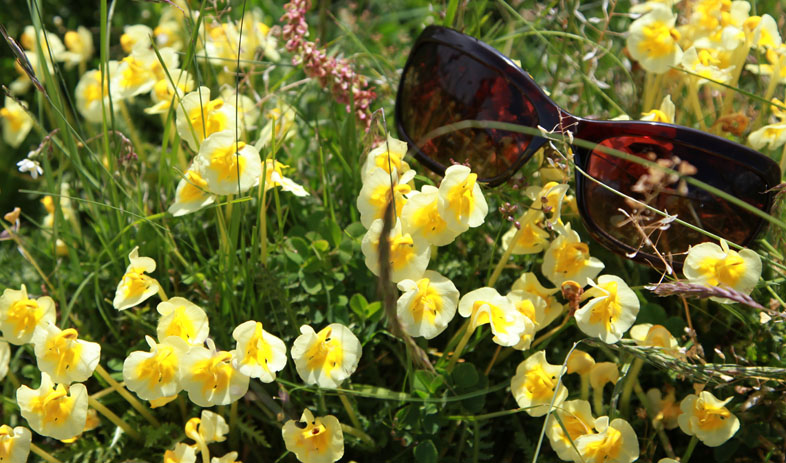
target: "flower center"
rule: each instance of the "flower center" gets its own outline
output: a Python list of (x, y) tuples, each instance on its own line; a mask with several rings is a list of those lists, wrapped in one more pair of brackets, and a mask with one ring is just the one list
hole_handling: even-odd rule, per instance
[(13, 303), (7, 313), (6, 319), (14, 328), (14, 332), (19, 336), (23, 336), (33, 331), (40, 321), (44, 314), (42, 309), (36, 301), (26, 298)]

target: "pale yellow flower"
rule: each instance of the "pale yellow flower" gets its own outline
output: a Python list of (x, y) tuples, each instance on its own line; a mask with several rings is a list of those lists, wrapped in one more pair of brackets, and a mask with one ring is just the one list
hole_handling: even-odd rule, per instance
[(414, 170), (408, 171), (399, 177), (396, 173), (392, 175), (379, 168), (375, 167), (365, 180), (356, 201), (356, 205), (360, 213), (360, 220), (364, 227), (369, 228), (374, 220), (382, 219), (390, 201), (395, 200), (395, 217), (401, 217), (403, 208), (407, 201), (407, 196), (413, 191), (412, 182), (416, 174)]
[(559, 286), (566, 281), (571, 280), (583, 287), (589, 284), (590, 279), (595, 278), (605, 266), (599, 259), (590, 256), (588, 244), (581, 242), (578, 233), (572, 230), (569, 223), (563, 227), (558, 225), (554, 228), (559, 232), (559, 236), (553, 240), (544, 254), (541, 271), (554, 285)]
[(210, 100), (210, 90), (206, 87), (199, 87), (198, 89), (185, 95), (176, 107), (176, 126), (178, 134), (188, 145), (193, 151), (199, 151), (199, 146), (205, 138), (214, 133), (229, 130), (234, 134), (236, 122), (236, 112), (234, 106), (220, 98)]
[(655, 414), (652, 418), (653, 423), (661, 422), (664, 428), (668, 430), (674, 429), (678, 427), (678, 418), (682, 412), (680, 408), (680, 404), (676, 402), (676, 399), (673, 387), (666, 387), (666, 396), (663, 396), (661, 390), (654, 388), (647, 391), (646, 395), (647, 399)]
[(169, 47), (178, 51), (182, 50), (184, 42), (183, 38), (183, 34), (181, 30), (181, 23), (164, 14), (162, 14), (158, 25), (153, 29), (153, 33), (156, 44), (159, 47)]
[(126, 54), (131, 54), (135, 49), (146, 50), (150, 48), (151, 44), (151, 37), (153, 33), (152, 29), (146, 25), (138, 24), (136, 25), (128, 25), (124, 27), (124, 31), (120, 38), (120, 42), (123, 50)]
[(521, 290), (511, 290), (505, 297), (513, 303), (516, 310), (524, 316), (524, 329), (520, 336), (519, 342), (513, 347), (518, 350), (525, 350), (529, 348), (534, 338), (536, 332), (540, 327), (540, 323), (545, 319), (545, 310), (546, 302), (541, 298)]
[(589, 377), (592, 388), (601, 392), (605, 385), (609, 383), (616, 384), (620, 377), (619, 369), (616, 363), (612, 362), (598, 362), (593, 365), (590, 371)]
[(9, 370), (11, 354), (10, 347), (9, 343), (5, 341), (0, 340), (0, 382), (4, 379), (7, 374)]
[(177, 69), (169, 69), (169, 76), (165, 75), (157, 80), (151, 91), (151, 99), (154, 105), (143, 110), (147, 114), (165, 114), (169, 112), (173, 101), (177, 106), (185, 94), (192, 91), (195, 84), (193, 78), (188, 71)]
[(48, 374), (42, 372), (41, 382), (38, 389), (32, 389), (24, 385), (18, 388), (16, 394), (16, 399), (22, 415), (28, 422), (33, 431), (41, 435), (61, 440), (74, 437), (81, 433), (86, 422), (88, 400), (86, 387), (80, 383), (73, 384), (67, 389), (62, 383), (55, 386)]
[(254, 100), (250, 97), (246, 95), (237, 93), (234, 86), (226, 85), (222, 87), (220, 94), (221, 98), (237, 108), (239, 121), (242, 125), (243, 130), (249, 131), (257, 129), (257, 122), (260, 116), (260, 110)]
[(166, 450), (163, 457), (163, 463), (196, 463), (196, 448), (183, 443), (177, 443), (173, 450)]
[[(421, 238), (403, 232), (401, 221), (397, 220), (388, 237), (390, 251), (389, 255), (390, 275), (391, 280), (395, 283), (405, 279), (417, 280), (421, 278), (428, 264), (431, 253), (431, 246)], [(361, 250), (364, 255), (366, 265), (377, 277), (380, 273), (379, 252), (379, 246), (383, 223), (383, 219), (378, 219), (373, 222), (364, 236), (361, 245)]]
[(462, 232), (471, 227), (478, 227), (483, 223), (488, 212), (488, 205), (477, 181), (477, 174), (471, 173), (470, 168), (462, 165), (454, 165), (447, 168), (439, 187), (439, 198), (438, 209), (440, 214), (450, 228)]
[(518, 365), (515, 375), (511, 380), (511, 392), (520, 408), (524, 408), (530, 416), (537, 417), (545, 415), (550, 409), (549, 405), (553, 403), (553, 407), (560, 407), (569, 394), (566, 387), (561, 383), (557, 386), (562, 373), (562, 366), (549, 364), (546, 359), (545, 351), (541, 350), (533, 354)]
[(345, 326), (334, 322), (317, 333), (308, 324), (300, 327), (301, 334), (294, 342), (291, 349), (291, 355), (294, 361), (299, 376), (308, 385), (316, 384), (326, 388), (336, 388), (356, 370), (362, 353), (361, 345), (357, 337)]
[(600, 338), (603, 342), (611, 344), (620, 340), (625, 332), (632, 326), (639, 312), (640, 304), (637, 296), (620, 277), (610, 275), (603, 275), (598, 278), (597, 286), (591, 282), (592, 287), (584, 293), (585, 297), (592, 298), (575, 313), (575, 319), (580, 330), (587, 335)]
[(422, 239), (434, 246), (444, 246), (454, 241), (460, 232), (450, 228), (440, 214), (438, 209), (439, 199), (439, 189), (429, 185), (423, 185), (420, 191), (412, 191), (407, 198), (400, 215), (404, 232)]
[(137, 394), (140, 398), (150, 401), (159, 399), (177, 394), (182, 389), (180, 383), (180, 365), (190, 346), (183, 339), (173, 336), (166, 338), (159, 345), (151, 336), (146, 336), (145, 339), (150, 348), (150, 352), (135, 351), (128, 355), (123, 364), (123, 377), (126, 387)]
[[(505, 253), (509, 246), (513, 245), (512, 254), (516, 255), (533, 254), (537, 254), (544, 250), (549, 243), (549, 233), (543, 227), (545, 216), (541, 211), (533, 209), (529, 209), (523, 216), (519, 218), (520, 230), (513, 226), (502, 236), (502, 249)], [(517, 239), (514, 243), (513, 240), (517, 235)]]
[(660, 122), (674, 124), (675, 122), (675, 116), (676, 108), (671, 99), (670, 95), (666, 95), (661, 102), (659, 109), (654, 109), (645, 113), (642, 113), (640, 120), (645, 121)]
[(29, 429), (19, 426), (13, 428), (4, 424), (0, 426), (0, 462), (7, 463), (27, 463), (29, 455), (32, 435)]
[(768, 14), (765, 14), (759, 17), (751, 17), (746, 25), (755, 25), (752, 32), (753, 37), (752, 44), (763, 51), (767, 49), (777, 49), (783, 44), (778, 28), (777, 24), (773, 17)]
[(344, 453), (344, 442), (342, 429), (338, 419), (334, 416), (314, 417), (309, 410), (305, 409), (299, 421), (290, 420), (282, 427), (282, 434), (287, 450), (292, 451), (300, 462), (307, 463), (332, 463), (341, 459)]
[[(750, 294), (761, 276), (762, 266), (761, 260), (758, 254), (748, 249), (743, 249), (739, 252), (730, 249), (725, 240), (721, 239), (720, 246), (714, 243), (707, 242), (691, 247), (685, 260), (683, 271), (690, 283), (731, 288), (746, 295)], [(713, 297), (712, 300), (723, 303), (732, 303), (733, 301), (725, 298)]]
[(4, 107), (0, 109), (0, 118), (2, 122), (3, 139), (13, 148), (20, 146), (31, 130), (33, 125), (33, 120), (27, 112), (26, 108), (7, 95), (4, 101)]
[[(592, 415), (590, 404), (585, 400), (566, 401), (560, 406), (556, 408), (553, 414), (549, 415), (546, 422), (546, 435), (550, 441), (552, 448), (560, 459), (567, 461), (582, 461), (574, 447), (576, 440), (581, 436), (594, 433), (593, 427), (595, 419)], [(555, 414), (559, 417), (559, 421), (555, 418)]]
[(782, 121), (778, 123), (766, 125), (750, 133), (748, 137), (748, 142), (754, 149), (759, 150), (766, 148), (770, 150), (775, 150), (786, 144), (786, 121)]
[(293, 180), (283, 175), (283, 169), (290, 167), (272, 159), (267, 159), (262, 168), (262, 173), (258, 182), (262, 182), (262, 175), (265, 177), (264, 189), (267, 191), (275, 187), (280, 186), (282, 191), (289, 192), (299, 197), (310, 196), (304, 187)]
[[(132, 53), (120, 61), (115, 72), (111, 77), (110, 90), (114, 99), (124, 99), (150, 92), (158, 81), (166, 77), (162, 64), (155, 52), (151, 49), (135, 49)], [(164, 48), (159, 50), (159, 54), (166, 69), (171, 70), (177, 69), (179, 65), (179, 55), (172, 49)]]
[(493, 287), (483, 287), (467, 293), (460, 299), (458, 307), (459, 314), (463, 317), (470, 318), (470, 330), (488, 323), (494, 336), (493, 341), (502, 346), (515, 346), (520, 342), (522, 334), (530, 328), (532, 324), (530, 320), (517, 310), (515, 305), (507, 298), (499, 294)]
[(236, 370), (232, 363), (233, 357), (231, 352), (217, 350), (212, 340), (208, 338), (207, 342), (208, 348), (193, 346), (185, 355), (181, 363), (181, 386), (187, 391), (189, 399), (200, 407), (209, 407), (215, 405), (227, 405), (243, 397), (247, 392), (249, 385), (249, 377)]
[(568, 374), (569, 373), (575, 373), (581, 375), (586, 375), (591, 372), (596, 363), (593, 357), (588, 353), (579, 349), (574, 349), (570, 355), (566, 364)]
[(91, 377), (99, 362), (101, 349), (99, 344), (78, 339), (78, 331), (73, 328), (62, 330), (51, 322), (40, 324), (36, 329), (31, 341), (34, 345), (38, 368), (49, 375), (54, 382), (67, 385), (73, 382), (82, 382)]
[(238, 460), (237, 461), (238, 453), (233, 451), (228, 453), (221, 457), (211, 457), (210, 463), (243, 463)]
[(553, 224), (560, 220), (563, 202), (569, 188), (568, 184), (551, 181), (541, 187), (533, 186), (526, 189), (525, 192), (532, 200), (531, 209), (545, 213), (550, 214), (551, 218), (548, 222)]
[(698, 50), (694, 47), (690, 47), (684, 54), (679, 64), (683, 68), (698, 76), (689, 76), (697, 79), (698, 86), (709, 83), (708, 79), (724, 83), (728, 83), (731, 80), (735, 66), (721, 67), (723, 63), (711, 49), (704, 49)]
[(698, 396), (693, 394), (689, 395), (683, 399), (680, 405), (682, 413), (678, 418), (679, 428), (688, 435), (695, 436), (703, 443), (710, 447), (716, 447), (722, 445), (738, 431), (740, 426), (739, 419), (725, 407), (734, 397), (730, 397), (721, 401), (708, 391), (702, 391)]
[(407, 279), (398, 282), (398, 289), (403, 292), (397, 302), (397, 315), (404, 332), (414, 337), (422, 336), (427, 339), (431, 339), (443, 332), (455, 315), (459, 298), (459, 293), (452, 281), (434, 271), (427, 270), (422, 278), (416, 281)]
[(637, 61), (646, 71), (658, 74), (664, 73), (679, 62), (682, 56), (682, 51), (678, 43), (680, 34), (675, 27), (676, 17), (669, 6), (658, 4), (653, 4), (651, 10), (633, 22), (630, 27), (626, 46), (632, 58)]
[(145, 274), (155, 271), (156, 267), (156, 262), (151, 258), (138, 256), (138, 245), (129, 254), (130, 263), (125, 273), (117, 287), (115, 296), (113, 300), (113, 306), (119, 310), (123, 310), (137, 306), (153, 295), (157, 294), (160, 288), (159, 283), (153, 278)]
[(206, 340), (209, 334), (209, 321), (205, 312), (201, 307), (181, 297), (173, 297), (167, 301), (159, 303), (157, 307), (157, 311), (161, 316), (157, 325), (157, 336), (160, 342), (170, 336), (175, 336), (182, 339), (192, 346), (201, 346)]
[(282, 101), (277, 101), (276, 105), (262, 116), (268, 120), (260, 132), (256, 147), (260, 150), (266, 146), (281, 143), (290, 138), (295, 132), (292, 130), (295, 126), (295, 111), (293, 107)]
[(673, 356), (678, 356), (680, 355), (678, 342), (665, 326), (646, 323), (635, 325), (631, 328), (629, 333), (631, 338), (640, 346), (655, 347), (661, 348), (663, 352)]
[[(543, 319), (539, 318), (536, 323), (537, 329), (541, 329), (548, 325), (560, 315), (564, 310), (564, 306), (556, 299), (555, 294), (560, 290), (557, 288), (546, 288), (541, 285), (536, 275), (531, 272), (525, 272), (513, 283), (511, 291), (523, 291), (527, 297), (533, 300), (533, 304), (537, 307), (543, 305)], [(543, 303), (537, 301), (538, 297)]]
[[(75, 90), (76, 102), (77, 111), (88, 121), (94, 123), (101, 123), (105, 113), (109, 121), (110, 101), (110, 95), (108, 82), (102, 81), (102, 75), (100, 70), (90, 70), (83, 74), (80, 79)], [(118, 61), (109, 61), (107, 65), (110, 76), (116, 75), (118, 65)], [(110, 108), (116, 111), (119, 109), (119, 105), (115, 104)]]
[(0, 329), (6, 341), (15, 345), (22, 345), (30, 342), (36, 329), (39, 325), (56, 322), (56, 312), (54, 300), (47, 295), (34, 300), (29, 298), (25, 285), (21, 285), (21, 290), (5, 289), (0, 297)]
[(231, 335), (237, 342), (233, 357), (234, 367), (242, 373), (250, 377), (259, 379), (263, 382), (268, 383), (275, 380), (277, 372), (283, 369), (287, 362), (286, 347), (281, 339), (264, 330), (262, 323), (250, 319), (236, 327)]
[(185, 427), (185, 432), (186, 436), (197, 442), (208, 444), (216, 442), (222, 442), (226, 440), (226, 435), (229, 431), (229, 427), (222, 416), (209, 410), (203, 410), (200, 417), (196, 417), (189, 419)]
[(176, 190), (174, 203), (166, 210), (176, 217), (195, 212), (215, 202), (215, 197), (207, 191), (207, 182), (195, 168), (203, 167), (201, 165), (193, 166), (186, 172), (178, 184)]
[(373, 149), (368, 154), (361, 170), (361, 179), (365, 183), (367, 177), (377, 168), (381, 168), (385, 173), (389, 174), (392, 172), (394, 177), (399, 176), (410, 170), (410, 166), (404, 159), (409, 147), (406, 142), (396, 139), (388, 134), (386, 141), (382, 141)]
[[(33, 54), (37, 54), (37, 48), (39, 43), (45, 60), (48, 64), (53, 61), (60, 62), (64, 60), (64, 54), (66, 49), (61, 40), (56, 34), (42, 29), (36, 35), (36, 30), (34, 26), (28, 24), (20, 37), (20, 45)], [(49, 67), (51, 73), (51, 64)], [(39, 76), (42, 74), (35, 73)]]
[(66, 64), (66, 69), (82, 63), (85, 63), (93, 56), (94, 50), (92, 35), (86, 27), (79, 25), (76, 31), (68, 31), (64, 36), (64, 40), (67, 50), (64, 54), (64, 60)]
[(193, 164), (195, 168), (206, 182), (206, 189), (211, 193), (219, 195), (239, 194), (247, 191), (257, 183), (262, 171), (262, 163), (259, 153), (256, 148), (241, 141), (236, 141), (236, 134), (234, 130), (224, 130), (210, 135), (203, 141)]
[(575, 441), (576, 447), (584, 462), (589, 463), (632, 463), (639, 458), (639, 450), (638, 438), (634, 430), (628, 422), (620, 418), (615, 419), (609, 423), (609, 418), (605, 416), (596, 419), (594, 425), (597, 432), (580, 436)]

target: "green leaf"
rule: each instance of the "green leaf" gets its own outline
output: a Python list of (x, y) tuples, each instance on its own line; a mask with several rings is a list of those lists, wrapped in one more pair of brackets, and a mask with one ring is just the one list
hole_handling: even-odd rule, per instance
[(477, 370), (473, 364), (469, 363), (461, 363), (456, 366), (451, 375), (452, 378), (455, 385), (460, 388), (469, 388), (477, 384), (479, 377)]
[(415, 461), (419, 463), (436, 463), (438, 460), (438, 452), (435, 445), (431, 440), (427, 440), (418, 444), (414, 449)]

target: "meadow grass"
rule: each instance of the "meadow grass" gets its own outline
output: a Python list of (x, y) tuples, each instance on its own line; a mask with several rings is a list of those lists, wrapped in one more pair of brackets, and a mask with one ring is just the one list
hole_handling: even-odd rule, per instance
[[(232, 59), (217, 65), (204, 59), (205, 23), (240, 19), (243, 11), (259, 10), (267, 26), (282, 25), (283, 5), (271, 0), (193, 3), (183, 18), (184, 44), (178, 54), (182, 68), (216, 93), (223, 83), (253, 97), (264, 116), (281, 101), (296, 111), (291, 137), (263, 144), (259, 156), (289, 165), (285, 173), (311, 193), (302, 198), (276, 188), (218, 197), (214, 204), (180, 218), (167, 213), (192, 154), (175, 127), (175, 109), (159, 116), (144, 114), (148, 96), (108, 103), (119, 108), (96, 123), (87, 122), (77, 109), (75, 89), (84, 69), (39, 66), (42, 89), (20, 94), (36, 123), (20, 148), (3, 145), (0, 211), (21, 207), (20, 228), (1, 220), (8, 240), (0, 242), (0, 289), (26, 287), (31, 295), (50, 295), (57, 305), (59, 328), (76, 327), (81, 338), (101, 344), (100, 364), (115, 381), (122, 381), (123, 362), (132, 351), (147, 350), (144, 337), (156, 335), (158, 295), (129, 310), (116, 311), (112, 300), (133, 248), (156, 261), (155, 276), (167, 298), (184, 297), (205, 309), (210, 321), (210, 336), (220, 349), (234, 349), (233, 329), (246, 320), (259, 320), (290, 349), (303, 324), (319, 329), (333, 322), (348, 326), (362, 344), (362, 358), (352, 377), (336, 389), (304, 384), (291, 358), (272, 384), (252, 379), (248, 394), (230, 406), (212, 407), (229, 422), (228, 440), (210, 446), (213, 456), (237, 450), (241, 461), (297, 461), (281, 439), (281, 427), (309, 407), (317, 416), (336, 415), (344, 428), (345, 461), (437, 462), (559, 461), (544, 437), (544, 417), (530, 417), (510, 393), (510, 382), (518, 364), (537, 350), (497, 349), (486, 327), (467, 337), (460, 362), (448, 362), (465, 329), (456, 318), (438, 338), (409, 342), (391, 327), (384, 287), (364, 264), (360, 243), (365, 233), (356, 204), (364, 156), (393, 126), (394, 101), (401, 71), (414, 38), (430, 23), (455, 27), (516, 59), (558, 104), (574, 114), (607, 119), (625, 114), (634, 119), (658, 105), (662, 96), (625, 52), (625, 34), (632, 21), (629, 2), (530, 1), (364, 2), (317, 2), (307, 15), (310, 34), (332, 55), (345, 57), (377, 93), (369, 129), (298, 66), (278, 39), (278, 61), (256, 55), (236, 76)], [(768, 215), (771, 223), (755, 249), (764, 259), (764, 271), (751, 296), (763, 309), (702, 299), (657, 296), (644, 287), (662, 279), (661, 273), (588, 242), (590, 251), (605, 264), (604, 273), (622, 276), (642, 303), (636, 323), (664, 324), (687, 355), (675, 358), (626, 340), (610, 345), (584, 335), (572, 319), (537, 345), (553, 364), (562, 364), (575, 347), (618, 366), (621, 376), (599, 399), (604, 416), (627, 419), (637, 435), (641, 462), (692, 454), (693, 461), (784, 461), (786, 443), (784, 388), (786, 377), (784, 326), (786, 213), (781, 205)], [(69, 445), (34, 434), (33, 443), (44, 450), (29, 460), (70, 462), (157, 461), (184, 438), (184, 423), (202, 411), (182, 394), (173, 403), (151, 410), (157, 426), (111, 389), (110, 380), (97, 373), (85, 383), (90, 394), (141, 435), (140, 440), (107, 420)], [(510, 226), (505, 207), (528, 204), (525, 187), (540, 184), (540, 167), (533, 160), (506, 186), (482, 189), (490, 208), (484, 224), (462, 234), (450, 245), (433, 250), (429, 266), (449, 278), (463, 295), (488, 283), (505, 293), (524, 271), (540, 273), (541, 255), (515, 256), (494, 272), (502, 257), (501, 239)], [(82, 25), (91, 31), (96, 49), (85, 69), (109, 69), (109, 62), (125, 55), (119, 44), (124, 24), (156, 25), (168, 3), (102, 0), (91, 7), (66, 1), (29, 0), (12, 8), (1, 22), (18, 41), (26, 24), (58, 34)], [(721, 398), (734, 397), (728, 408), (741, 420), (740, 432), (720, 447), (705, 447), (678, 429), (663, 430), (644, 394), (648, 389), (672, 387), (678, 401), (699, 386)], [(41, 378), (32, 346), (13, 346), (9, 373), (2, 383), (2, 424), (27, 426), (14, 397), (20, 384), (37, 385)], [(769, 79), (746, 73), (726, 99), (757, 128), (768, 122)], [(40, 178), (17, 171), (16, 163), (43, 141)], [(770, 13), (783, 32), (784, 6), (777, 0), (752, 2), (752, 14)], [(686, 86), (677, 109), (679, 123), (700, 127)], [(410, 159), (418, 184), (439, 185), (440, 179)], [(18, 76), (9, 60), (2, 60), (0, 75), (6, 88)], [(579, 397), (580, 378), (564, 375), (571, 399)], [(747, 138), (720, 132), (705, 105), (710, 130), (744, 144)], [(589, 239), (575, 212), (564, 212), (586, 243)], [(53, 197), (52, 225), (45, 224), (44, 196)], [(563, 144), (555, 139), (553, 161), (567, 154)], [(719, 100), (707, 90), (699, 94), (704, 105)], [(781, 149), (764, 152), (783, 165)], [(419, 348), (429, 360), (430, 370), (417, 357)], [(261, 131), (255, 128), (247, 136), (252, 145)], [(763, 56), (752, 52), (748, 62), (763, 62)], [(43, 61), (44, 47), (32, 51)]]

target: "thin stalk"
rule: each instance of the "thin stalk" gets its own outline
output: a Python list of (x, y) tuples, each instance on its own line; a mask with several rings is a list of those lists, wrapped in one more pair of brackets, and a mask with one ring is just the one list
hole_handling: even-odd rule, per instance
[(149, 409), (140, 402), (121, 384), (114, 380), (104, 368), (99, 363), (94, 371), (112, 387), (136, 410), (152, 425), (156, 427), (160, 426), (159, 422), (152, 414)]
[(671, 444), (669, 439), (664, 430), (663, 424), (661, 419), (657, 418), (657, 411), (653, 408), (653, 404), (650, 403), (638, 381), (634, 381), (634, 391), (638, 399), (644, 406), (656, 432), (658, 435), (665, 452), (669, 458), (676, 459), (676, 455)]
[(88, 395), (88, 404), (98, 412), (107, 418), (111, 422), (122, 429), (123, 431), (134, 439), (140, 441), (144, 441), (143, 436), (126, 422), (102, 404)]
[(346, 396), (343, 392), (338, 392), (338, 396), (342, 403), (349, 417), (352, 424), (355, 428), (361, 429), (361, 425), (357, 416), (351, 404)]
[(703, 111), (698, 96), (698, 81), (696, 77), (691, 76), (689, 85), (688, 96), (691, 105), (699, 124), (701, 130), (706, 131), (707, 129), (704, 119)]
[(62, 462), (41, 448), (36, 445), (31, 443), (30, 446), (30, 450), (44, 460), (51, 463), (62, 463)]
[(601, 387), (599, 388), (593, 388), (593, 403), (592, 403), (594, 411), (597, 416), (603, 416), (603, 388)]
[(493, 356), (484, 372), (484, 376), (488, 376), (490, 372), (498, 357), (501, 350), (501, 345), (497, 345), (497, 347), (493, 355)]
[[(778, 58), (773, 64), (772, 73), (765, 93), (763, 99), (769, 102), (772, 98), (779, 81), (780, 69), (782, 60)], [(766, 114), (769, 114), (769, 107), (765, 107), (759, 113), (752, 127), (757, 127), (761, 126)]]
[(535, 346), (539, 344), (558, 332), (566, 325), (569, 320), (571, 316), (570, 310), (568, 311), (560, 324), (550, 330), (546, 333), (540, 336), (533, 341), (530, 347), (531, 350), (535, 348)]
[(230, 418), (229, 422), (230, 430), (230, 441), (232, 444), (232, 448), (237, 448), (238, 429), (237, 425), (238, 419), (238, 405), (239, 401), (233, 401), (230, 406)]
[(147, 160), (143, 145), (126, 105), (123, 100), (118, 100), (117, 104), (120, 110), (121, 114), (125, 121), (129, 132), (129, 137), (134, 145), (136, 153), (138, 154), (140, 160), (144, 162)]
[(694, 435), (689, 443), (688, 447), (685, 452), (680, 461), (682, 463), (688, 463), (691, 456), (698, 442), (698, 438)]
[(466, 346), (474, 332), (475, 328), (473, 324), (470, 324), (465, 331), (463, 336), (454, 351), (446, 368), (446, 370), (449, 374), (451, 372), (460, 357), (463, 350)]
[(503, 255), (498, 262), (492, 274), (489, 278), (487, 285), (489, 287), (493, 287), (500, 275), (504, 267), (507, 263), (512, 253), (515, 246), (514, 245), (518, 240), (520, 236), (523, 231), (523, 227), (520, 227), (515, 234), (510, 242), (510, 244), (503, 254)]
[(625, 384), (621, 395), (620, 410), (623, 417), (628, 418), (630, 415), (630, 400), (632, 392), (638, 376), (643, 366), (644, 362), (642, 358), (636, 358), (625, 380)]
[(585, 401), (589, 399), (590, 385), (589, 374), (580, 374), (580, 396), (581, 400), (585, 400)]
[(782, 172), (786, 172), (786, 144), (784, 144), (781, 155), (780, 164), (781, 173)]
[(341, 423), (341, 428), (344, 433), (354, 436), (361, 440), (364, 444), (372, 449), (376, 447), (375, 441), (369, 435), (357, 428)]
[(160, 299), (164, 302), (168, 301), (168, 298), (161, 284), (159, 282), (158, 287), (159, 287), (158, 291), (158, 295)]

